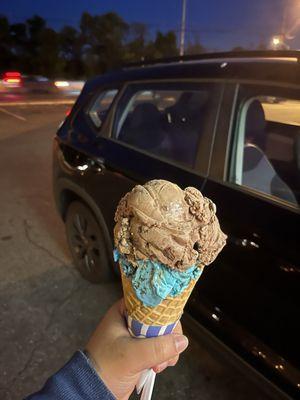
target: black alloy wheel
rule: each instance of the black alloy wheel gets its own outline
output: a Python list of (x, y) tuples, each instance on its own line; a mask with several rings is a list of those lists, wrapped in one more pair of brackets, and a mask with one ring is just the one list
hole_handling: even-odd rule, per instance
[(109, 280), (113, 275), (108, 254), (108, 250), (106, 246), (103, 233), (94, 215), (86, 205), (78, 201), (74, 201), (68, 208), (65, 222), (66, 228), (66, 233), (69, 246), (74, 262), (75, 266), (81, 274), (83, 278), (93, 283), (97, 283)]

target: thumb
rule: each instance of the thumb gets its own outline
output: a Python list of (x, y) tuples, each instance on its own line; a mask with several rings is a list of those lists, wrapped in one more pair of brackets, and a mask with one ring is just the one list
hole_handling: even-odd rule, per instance
[(135, 340), (132, 344), (134, 347), (131, 354), (134, 354), (134, 358), (133, 365), (137, 372), (149, 368), (167, 361), (175, 357), (186, 349), (188, 345), (188, 339), (186, 336), (178, 334), (171, 334), (167, 335), (154, 338), (142, 339)]

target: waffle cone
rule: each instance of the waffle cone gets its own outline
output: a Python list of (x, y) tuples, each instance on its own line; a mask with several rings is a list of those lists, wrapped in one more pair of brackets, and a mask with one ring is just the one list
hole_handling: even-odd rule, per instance
[(121, 267), (121, 273), (123, 290), (126, 309), (129, 316), (143, 324), (161, 326), (172, 324), (180, 319), (185, 305), (198, 279), (192, 280), (187, 288), (179, 295), (175, 297), (168, 297), (165, 299), (158, 305), (154, 307), (144, 306), (142, 302), (136, 297), (135, 292), (130, 281), (123, 272)]

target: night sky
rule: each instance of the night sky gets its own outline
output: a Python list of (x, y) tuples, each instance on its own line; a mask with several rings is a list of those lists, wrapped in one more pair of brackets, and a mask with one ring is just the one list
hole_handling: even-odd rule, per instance
[[(249, 48), (253, 48), (263, 41), (267, 45), (271, 36), (280, 32), (283, 21), (283, 11), (285, 6), (286, 18), (286, 29), (290, 28), (300, 16), (300, 4), (299, 0), (187, 0), (187, 39), (192, 41), (198, 38), (201, 43), (211, 50), (224, 50), (240, 45)], [(151, 35), (157, 30), (165, 31), (171, 29), (178, 31), (180, 26), (182, 0), (68, 0), (0, 0), (0, 13), (7, 16), (11, 22), (20, 22), (36, 13), (46, 19), (49, 25), (56, 29), (66, 24), (77, 26), (82, 12), (87, 11), (92, 14), (99, 14), (111, 11), (117, 12), (128, 22), (143, 22), (147, 24)], [(297, 37), (288, 43), (294, 48), (300, 48), (300, 33)]]

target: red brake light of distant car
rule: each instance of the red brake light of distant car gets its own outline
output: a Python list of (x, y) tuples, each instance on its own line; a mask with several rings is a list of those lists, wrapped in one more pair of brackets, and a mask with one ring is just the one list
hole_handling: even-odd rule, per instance
[(17, 78), (21, 79), (21, 75), (20, 72), (5, 72), (3, 77), (5, 78), (3, 79)]
[(17, 84), (21, 83), (21, 74), (18, 72), (5, 72), (3, 76), (3, 80), (5, 83), (12, 84)]

